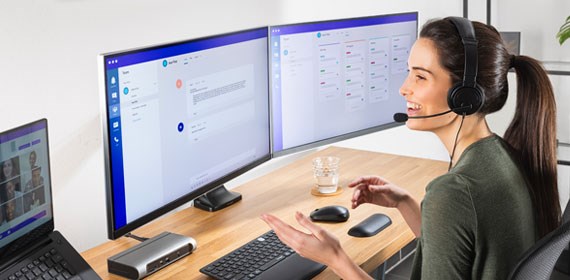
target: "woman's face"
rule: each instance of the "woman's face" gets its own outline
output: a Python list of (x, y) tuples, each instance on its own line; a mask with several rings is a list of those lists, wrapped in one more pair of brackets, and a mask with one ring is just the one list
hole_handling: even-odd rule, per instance
[(29, 159), (29, 164), (31, 168), (35, 166), (36, 160), (36, 155), (33, 151), (31, 154), (30, 152)]
[[(404, 96), (407, 102), (407, 114), (410, 116), (423, 116), (435, 114), (447, 111), (449, 107), (447, 103), (447, 94), (452, 84), (451, 80), (450, 73), (441, 66), (439, 62), (439, 58), (435, 46), (431, 40), (423, 38), (419, 38), (412, 47), (408, 62), (408, 68), (409, 72), (407, 77), (400, 89), (401, 96)], [(421, 119), (409, 119), (406, 124), (411, 129), (418, 130), (433, 131), (446, 126), (456, 117), (456, 114), (451, 113), (445, 115), (431, 118)]]
[(4, 162), (2, 167), (5, 178), (7, 178), (11, 177), (13, 170), (12, 160), (8, 160)]

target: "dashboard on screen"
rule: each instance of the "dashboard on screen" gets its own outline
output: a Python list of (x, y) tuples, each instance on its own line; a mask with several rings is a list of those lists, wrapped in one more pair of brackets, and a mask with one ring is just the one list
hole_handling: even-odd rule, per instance
[(404, 111), (406, 107), (405, 101), (399, 94), (399, 89), (407, 75), (407, 61), (410, 50), (417, 37), (418, 16), (417, 12), (400, 14), (275, 26), (270, 27), (270, 65), (272, 101), (272, 152), (276, 156), (368, 133), (397, 125), (393, 119), (394, 113)]

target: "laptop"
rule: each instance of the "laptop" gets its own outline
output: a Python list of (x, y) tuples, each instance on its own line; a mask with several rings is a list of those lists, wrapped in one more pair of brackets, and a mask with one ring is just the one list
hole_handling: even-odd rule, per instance
[(43, 119), (0, 133), (0, 279), (55, 279), (59, 280), (72, 279), (101, 279), (65, 238), (62, 234), (54, 229), (53, 204), (50, 173), (48, 141), (47, 120)]

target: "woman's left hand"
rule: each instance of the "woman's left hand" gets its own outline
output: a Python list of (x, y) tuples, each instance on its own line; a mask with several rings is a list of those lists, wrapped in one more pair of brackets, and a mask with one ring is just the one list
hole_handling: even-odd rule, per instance
[(340, 257), (344, 252), (339, 241), (335, 236), (323, 228), (313, 223), (305, 216), (297, 211), (295, 217), (299, 224), (308, 230), (310, 234), (300, 231), (276, 217), (269, 214), (262, 215), (261, 219), (265, 221), (275, 232), (281, 241), (297, 252), (301, 256), (326, 265), (332, 268), (342, 258)]

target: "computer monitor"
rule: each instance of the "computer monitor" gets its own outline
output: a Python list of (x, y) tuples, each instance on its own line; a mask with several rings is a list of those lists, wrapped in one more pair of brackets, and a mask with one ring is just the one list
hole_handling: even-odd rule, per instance
[(50, 233), (54, 228), (51, 185), (47, 123), (45, 118), (13, 129), (0, 133), (0, 259), (2, 264), (16, 252), (32, 241), (39, 236)]
[(274, 157), (392, 127), (398, 124), (393, 121), (393, 113), (406, 111), (405, 101), (399, 94), (399, 88), (407, 76), (407, 61), (411, 47), (417, 38), (418, 22), (418, 12), (409, 13), (275, 26), (270, 27), (270, 39), (272, 110), (272, 150)]
[(270, 159), (269, 97), (268, 80), (268, 28), (264, 27), (192, 40), (100, 55), (100, 75), (102, 86), (102, 120), (106, 178), (108, 219), (108, 234), (110, 239), (115, 239), (175, 208), (210, 191), (209, 196), (200, 198), (203, 209), (216, 210), (242, 197), (237, 194), (227, 192), (223, 186), (225, 182)]

